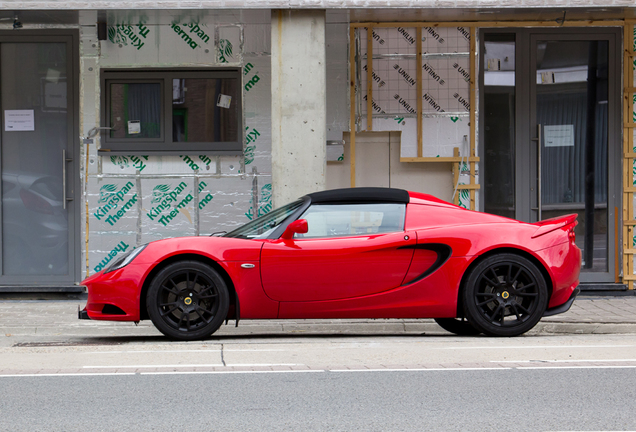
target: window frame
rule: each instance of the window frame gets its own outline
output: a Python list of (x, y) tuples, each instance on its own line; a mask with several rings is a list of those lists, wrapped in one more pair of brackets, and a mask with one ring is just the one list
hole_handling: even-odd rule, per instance
[[(242, 77), (241, 68), (183, 68), (161, 69), (129, 69), (113, 68), (101, 69), (100, 73), (101, 97), (101, 126), (108, 128), (111, 124), (111, 107), (110, 103), (111, 89), (111, 84), (150, 83), (159, 83), (162, 101), (160, 112), (160, 138), (111, 138), (109, 129), (101, 129), (101, 148), (97, 151), (101, 155), (128, 155), (132, 154), (155, 155), (211, 154), (218, 155), (243, 155), (244, 147), (244, 133), (242, 103)], [(172, 140), (172, 91), (172, 79), (210, 79), (236, 79), (238, 94), (232, 102), (237, 104), (237, 141), (205, 142), (177, 142)]]

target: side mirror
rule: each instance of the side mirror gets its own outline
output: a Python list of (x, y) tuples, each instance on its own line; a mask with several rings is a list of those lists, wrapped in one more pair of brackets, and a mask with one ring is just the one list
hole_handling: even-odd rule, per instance
[(308, 222), (304, 219), (299, 219), (289, 224), (284, 232), (281, 237), (281, 238), (285, 240), (289, 240), (293, 239), (294, 234), (304, 234), (308, 232)]

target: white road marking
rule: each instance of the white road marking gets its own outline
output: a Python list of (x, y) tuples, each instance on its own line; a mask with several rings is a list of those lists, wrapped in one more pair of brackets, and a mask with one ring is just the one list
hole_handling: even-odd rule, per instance
[[(336, 373), (351, 372), (437, 372), (444, 371), (448, 372), (469, 371), (499, 371), (522, 370), (543, 370), (572, 369), (621, 369), (636, 368), (636, 365), (630, 366), (606, 366), (555, 366), (533, 367), (520, 367), (512, 368), (508, 367), (494, 368), (414, 368), (372, 369), (335, 369), (331, 370), (325, 369), (280, 370), (266, 370), (256, 371), (244, 370), (240, 371), (232, 370), (202, 371), (172, 371), (150, 372), (132, 373), (128, 372), (90, 373), (53, 373), (31, 374), (1, 374), (0, 378), (29, 377), (80, 376), (84, 377), (89, 376), (98, 376), (163, 375), (183, 375), (206, 374), (269, 374), (292, 373), (317, 373), (332, 372)], [(182, 367), (187, 367), (187, 365), (179, 365)]]
[(307, 370), (295, 370), (263, 371), (199, 371), (178, 371), (156, 372), (145, 372), (139, 374), (141, 375), (176, 375), (199, 374), (257, 374), (280, 373), (321, 373), (328, 372), (325, 370), (315, 369)]
[[(82, 354), (97, 354), (101, 355), (106, 354), (129, 354), (152, 353), (205, 353), (207, 352), (212, 353), (216, 353), (221, 352), (221, 349), (190, 349), (186, 350), (136, 350), (114, 351), (98, 351), (86, 352)], [(223, 352), (281, 352), (287, 350), (281, 349), (224, 349)]]
[(183, 364), (161, 365), (116, 365), (112, 366), (106, 365), (95, 366), (93, 365), (81, 367), (85, 369), (105, 369), (140, 368), (175, 368), (198, 367), (262, 367), (285, 366), (300, 366), (303, 364), (279, 363), (270, 364), (265, 364), (196, 364)]
[(548, 369), (621, 369), (636, 368), (636, 365), (614, 365), (616, 366), (608, 365), (594, 365), (590, 366), (555, 366), (533, 367), (520, 367), (514, 369), (521, 370), (527, 370)]
[(467, 346), (441, 347), (430, 348), (436, 350), (472, 350), (495, 349), (570, 349), (575, 348), (579, 349), (606, 348), (627, 348), (636, 346), (636, 345), (568, 345), (548, 346), (544, 346), (538, 345), (540, 346), (473, 346), (475, 347)]
[(341, 369), (329, 370), (329, 372), (400, 372), (423, 371), (477, 371), (486, 370), (490, 371), (497, 370), (509, 370), (513, 368), (502, 367), (500, 368), (415, 368), (393, 369)]
[(572, 359), (565, 360), (517, 360), (519, 361), (511, 360), (491, 360), (490, 363), (575, 363), (582, 362), (580, 363), (591, 362), (600, 362), (598, 363), (607, 362), (636, 362), (636, 359), (582, 359), (578, 360)]
[(15, 377), (48, 377), (71, 376), (103, 376), (126, 375), (137, 375), (134, 373), (128, 373), (130, 372), (122, 373), (101, 373), (57, 373), (35, 374), (18, 374), (20, 373), (12, 374), (6, 374), (0, 375), (0, 378)]

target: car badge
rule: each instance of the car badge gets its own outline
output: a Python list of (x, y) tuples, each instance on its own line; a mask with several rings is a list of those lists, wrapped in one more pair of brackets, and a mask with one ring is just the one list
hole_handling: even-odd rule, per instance
[(505, 290), (502, 294), (502, 298), (504, 299), (508, 299), (509, 295), (510, 294), (506, 291)]
[(184, 299), (184, 303), (187, 305), (190, 305), (192, 303), (192, 299), (189, 297), (188, 297)]

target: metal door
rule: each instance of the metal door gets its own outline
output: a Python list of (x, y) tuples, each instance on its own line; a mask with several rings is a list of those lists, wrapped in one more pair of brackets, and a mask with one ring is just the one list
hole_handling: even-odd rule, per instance
[(484, 156), (484, 210), (531, 222), (572, 213), (578, 213), (577, 244), (583, 251), (584, 259), (581, 282), (613, 283), (616, 275), (616, 227), (615, 220), (620, 193), (620, 58), (618, 54), (619, 32), (609, 29), (518, 29), (520, 30), (483, 31), (482, 88), (484, 92), (481, 145)]
[(78, 161), (78, 122), (76, 110), (77, 43), (74, 34), (54, 32), (45, 34), (0, 35), (0, 104), (2, 111), (0, 166), (2, 183), (1, 193), (0, 232), (0, 285), (36, 286), (53, 288), (71, 285), (78, 280), (78, 259), (79, 253), (77, 220), (79, 181), (77, 173)]

